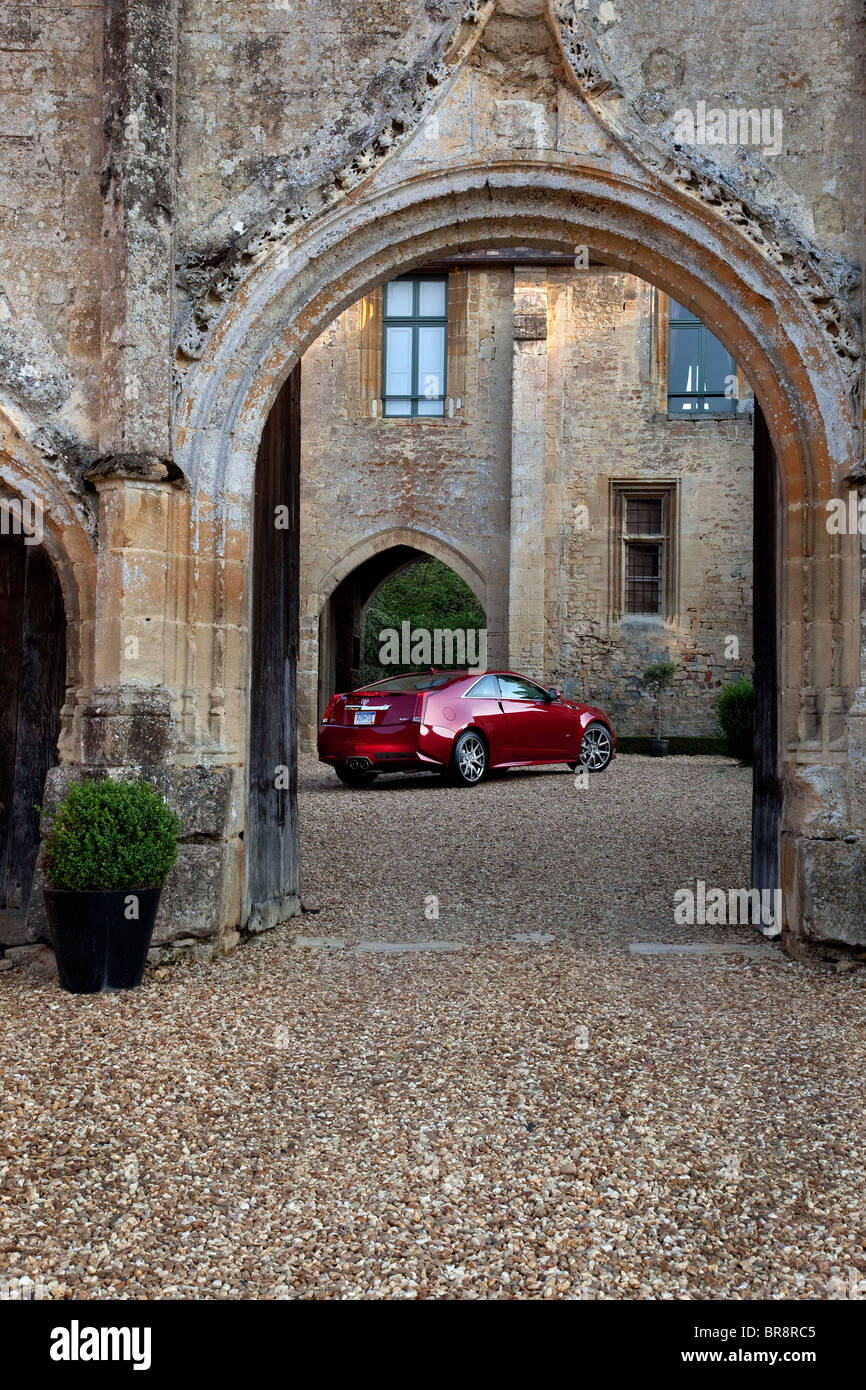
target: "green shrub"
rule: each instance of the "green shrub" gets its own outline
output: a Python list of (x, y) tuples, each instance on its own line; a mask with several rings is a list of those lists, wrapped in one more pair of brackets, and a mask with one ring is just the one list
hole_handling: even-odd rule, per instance
[(745, 763), (751, 764), (753, 757), (754, 719), (754, 693), (751, 681), (746, 677), (725, 685), (716, 696), (716, 710), (723, 734), (727, 753)]
[(162, 885), (177, 856), (176, 838), (182, 823), (160, 795), (142, 778), (132, 782), (107, 779), (84, 779), (72, 785), (60, 805), (53, 828), (47, 839), (44, 864), (46, 879), (52, 888), (78, 891), (151, 888)]

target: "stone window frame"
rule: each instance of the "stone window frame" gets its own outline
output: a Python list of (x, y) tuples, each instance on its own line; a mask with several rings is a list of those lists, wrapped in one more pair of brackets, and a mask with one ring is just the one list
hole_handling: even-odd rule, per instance
[[(715, 413), (670, 413), (668, 406), (669, 394), (670, 296), (654, 287), (651, 317), (651, 381), (652, 385), (653, 421), (683, 422), (689, 424), (700, 422), (717, 424), (721, 421), (739, 420), (745, 412), (739, 408), (735, 412)], [(753, 394), (740, 366), (736, 363), (738, 400), (741, 404)]]
[(446, 396), (444, 413), (440, 416), (384, 416), (382, 396), (384, 286), (380, 285), (359, 300), (349, 313), (349, 390), (353, 416), (375, 420), (379, 425), (400, 427), (441, 426), (464, 416), (467, 370), (469, 285), (468, 268), (449, 268), (439, 273), (447, 276)]
[[(609, 532), (610, 536), (608, 613), (612, 623), (648, 622), (671, 624), (677, 620), (680, 603), (680, 483), (678, 479), (649, 480), (626, 478), (610, 479), (609, 490)], [(662, 503), (662, 529), (657, 539), (661, 547), (661, 611), (656, 614), (626, 613), (626, 549), (629, 542), (648, 543), (656, 538), (643, 535), (630, 535), (626, 528), (627, 500), (661, 499)]]

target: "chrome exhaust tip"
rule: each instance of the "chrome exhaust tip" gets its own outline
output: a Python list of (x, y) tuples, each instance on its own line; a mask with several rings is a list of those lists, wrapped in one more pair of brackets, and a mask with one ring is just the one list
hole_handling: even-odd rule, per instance
[(350, 757), (347, 761), (348, 768), (353, 771), (360, 772), (365, 771), (372, 767), (372, 763), (370, 759), (366, 757), (354, 756), (356, 757)]

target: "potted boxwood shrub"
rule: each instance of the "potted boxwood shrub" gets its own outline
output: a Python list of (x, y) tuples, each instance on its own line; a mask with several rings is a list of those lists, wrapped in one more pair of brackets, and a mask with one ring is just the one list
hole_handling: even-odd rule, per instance
[(643, 672), (642, 685), (654, 693), (657, 701), (657, 738), (650, 740), (650, 754), (654, 756), (664, 756), (668, 753), (669, 740), (661, 735), (661, 698), (663, 691), (673, 683), (676, 671), (675, 663), (668, 661), (663, 661), (650, 666)]
[(44, 860), (46, 909), (54, 943), (60, 983), (68, 992), (85, 993), (137, 987), (141, 982), (163, 883), (177, 856), (176, 838), (182, 824), (163, 798), (144, 779), (119, 781), (107, 778), (75, 782), (62, 801), (47, 840)]

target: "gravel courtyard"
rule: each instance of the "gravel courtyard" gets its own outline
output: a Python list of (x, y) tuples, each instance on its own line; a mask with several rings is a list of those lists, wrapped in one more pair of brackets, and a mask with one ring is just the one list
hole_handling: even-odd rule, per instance
[(350, 792), (314, 762), (304, 762), (300, 781), (305, 895), (320, 907), (214, 965), (191, 961), (149, 972), (140, 992), (76, 999), (18, 970), (1, 975), (0, 1281), (30, 1276), (56, 1297), (359, 1298), (825, 1298), (864, 1274), (864, 971), (847, 974), (793, 964), (767, 945), (761, 955), (633, 955), (631, 942), (760, 944), (755, 930), (674, 926), (672, 893), (700, 879), (726, 888), (748, 883), (749, 773), (724, 759), (622, 757), (583, 790), (562, 770), (516, 773), (473, 790), (447, 791), (428, 779), (382, 779), (366, 792)]

